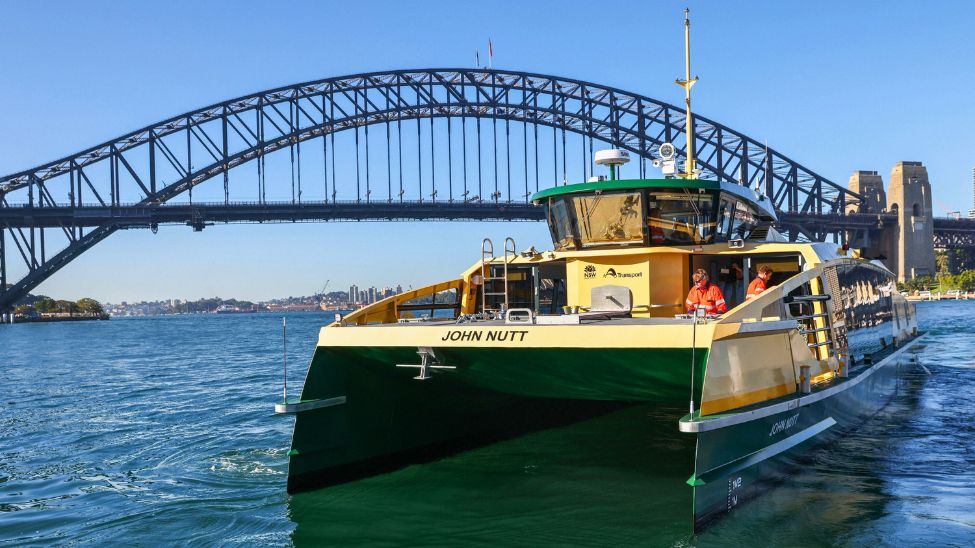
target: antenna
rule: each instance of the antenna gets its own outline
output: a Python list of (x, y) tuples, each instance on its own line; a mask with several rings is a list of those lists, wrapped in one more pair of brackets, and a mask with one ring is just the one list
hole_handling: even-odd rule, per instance
[(630, 161), (629, 155), (627, 151), (620, 149), (611, 149), (607, 150), (602, 150), (595, 153), (595, 163), (598, 165), (605, 165), (609, 166), (611, 174), (611, 180), (617, 180), (618, 176), (618, 169)]
[(685, 90), (686, 114), (686, 123), (687, 159), (685, 163), (685, 171), (681, 176), (687, 179), (697, 179), (694, 128), (691, 107), (691, 88), (698, 80), (697, 75), (692, 79), (690, 76), (690, 30), (689, 9), (685, 8), (684, 12), (685, 18), (684, 22), (685, 36), (685, 80), (678, 79), (674, 81)]

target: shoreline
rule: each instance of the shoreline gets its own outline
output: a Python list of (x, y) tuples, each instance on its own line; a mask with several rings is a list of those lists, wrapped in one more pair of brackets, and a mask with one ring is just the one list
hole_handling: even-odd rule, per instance
[(5, 323), (15, 324), (28, 323), (45, 323), (54, 322), (77, 321), (101, 321), (108, 320), (112, 317), (108, 314), (101, 314), (97, 315), (83, 315), (61, 316), (39, 317), (20, 317), (8, 318)]

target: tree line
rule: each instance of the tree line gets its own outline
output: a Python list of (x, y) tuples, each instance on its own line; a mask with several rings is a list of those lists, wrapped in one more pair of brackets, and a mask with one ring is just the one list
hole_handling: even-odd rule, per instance
[(90, 315), (100, 315), (104, 314), (104, 309), (101, 303), (94, 299), (90, 298), (83, 298), (76, 301), (62, 300), (56, 300), (45, 296), (41, 296), (31, 304), (21, 304), (14, 308), (15, 315), (22, 316), (31, 316), (49, 314)]
[(898, 284), (898, 290), (912, 292), (916, 291), (933, 290), (943, 291), (952, 290), (975, 291), (975, 251), (967, 249), (956, 249), (944, 251), (936, 251), (936, 257), (937, 274), (933, 276), (920, 276)]

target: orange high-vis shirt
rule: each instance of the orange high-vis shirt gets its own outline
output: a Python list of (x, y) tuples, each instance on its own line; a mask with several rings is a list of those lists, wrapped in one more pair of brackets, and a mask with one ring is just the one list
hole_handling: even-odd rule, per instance
[(651, 244), (658, 245), (666, 243), (665, 235), (662, 229), (655, 226), (650, 226), (650, 234)]
[(745, 297), (746, 301), (756, 297), (768, 288), (767, 287), (766, 282), (760, 277), (756, 277), (749, 285), (747, 292)]
[(716, 285), (709, 283), (704, 288), (698, 289), (696, 285), (692, 287), (685, 302), (688, 312), (693, 312), (699, 305), (706, 307), (705, 314), (721, 314), (727, 312), (728, 308), (722, 292)]

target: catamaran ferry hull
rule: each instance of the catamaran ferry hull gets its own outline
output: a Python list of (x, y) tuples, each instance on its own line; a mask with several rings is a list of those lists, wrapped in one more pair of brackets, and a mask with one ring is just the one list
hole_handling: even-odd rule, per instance
[[(569, 424), (640, 402), (683, 403), (689, 398), (691, 351), (686, 348), (624, 348), (580, 349), (472, 347), (428, 347), (432, 357), (450, 369), (429, 370), (424, 380), (418, 367), (396, 367), (421, 361), (414, 346), (341, 347), (321, 346), (316, 350), (300, 398), (280, 408), (297, 416), (290, 455), (288, 492), (296, 492), (345, 482), (415, 464), (540, 429)], [(700, 380), (708, 352), (702, 348), (695, 355)]]
[(743, 503), (773, 486), (786, 475), (801, 467), (802, 456), (812, 447), (833, 441), (885, 407), (903, 384), (905, 371), (915, 366), (915, 352), (921, 335), (874, 356), (878, 362), (851, 378), (809, 394), (797, 394), (732, 414), (709, 417), (686, 416), (680, 420), (680, 431), (697, 434), (695, 473), (687, 482), (694, 489), (694, 530), (698, 531), (712, 521), (727, 514)]

